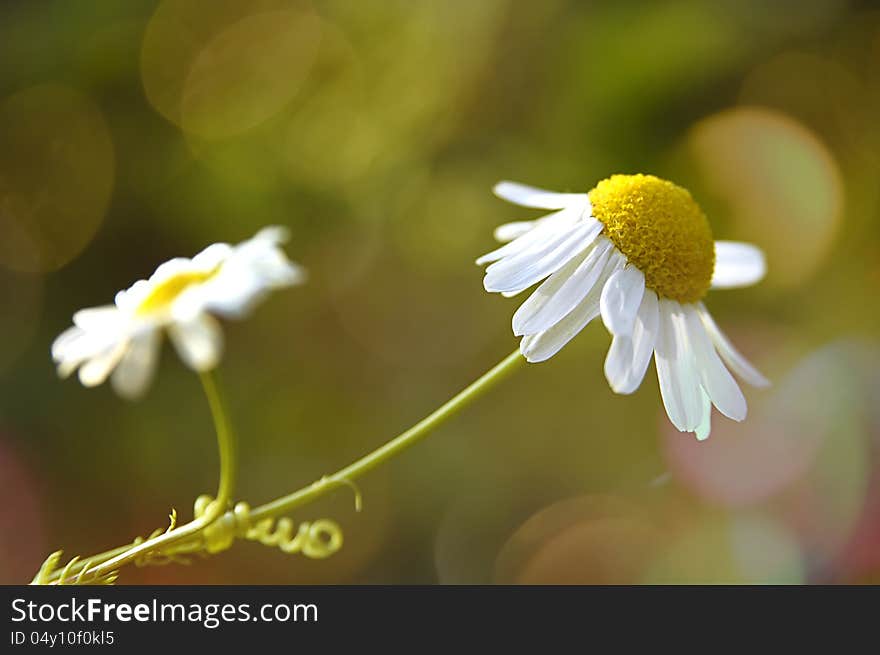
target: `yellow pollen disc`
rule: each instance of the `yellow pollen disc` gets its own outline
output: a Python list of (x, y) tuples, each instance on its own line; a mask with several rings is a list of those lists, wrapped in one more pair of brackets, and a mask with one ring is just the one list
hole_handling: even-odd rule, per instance
[(219, 266), (207, 271), (191, 271), (177, 273), (157, 284), (144, 298), (137, 307), (135, 314), (142, 316), (164, 310), (189, 287), (205, 282), (216, 274), (219, 269)]
[(668, 181), (649, 175), (614, 175), (600, 182), (589, 193), (593, 215), (604, 224), (604, 233), (625, 256), (634, 265), (645, 275), (646, 285), (660, 296), (686, 303), (694, 302), (703, 297), (709, 288), (714, 268), (714, 243), (710, 227), (706, 216), (687, 190)]

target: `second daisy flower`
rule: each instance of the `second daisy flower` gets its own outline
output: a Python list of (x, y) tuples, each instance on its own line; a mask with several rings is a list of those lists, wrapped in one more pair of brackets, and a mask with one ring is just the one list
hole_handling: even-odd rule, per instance
[(77, 369), (81, 383), (89, 387), (99, 385), (110, 376), (113, 387), (120, 395), (133, 398), (142, 395), (152, 379), (158, 357), (162, 332), (167, 332), (184, 362), (199, 373), (216, 367), (222, 353), (223, 337), (221, 329), (213, 314), (236, 318), (246, 315), (255, 304), (271, 290), (301, 283), (306, 278), (303, 269), (289, 260), (279, 246), (287, 239), (286, 229), (279, 227), (266, 227), (250, 239), (236, 245), (214, 243), (192, 258), (175, 258), (159, 266), (149, 279), (136, 281), (131, 287), (116, 294), (114, 304), (80, 310), (72, 316), (74, 325), (57, 337), (52, 346), (52, 355), (60, 375), (65, 378)]

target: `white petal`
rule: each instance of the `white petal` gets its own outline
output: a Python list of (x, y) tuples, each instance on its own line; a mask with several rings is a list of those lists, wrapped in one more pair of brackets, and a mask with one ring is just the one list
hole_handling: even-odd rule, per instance
[[(271, 290), (304, 282), (307, 276), (304, 269), (288, 259), (277, 243), (287, 237), (284, 228), (266, 228), (252, 238), (232, 248), (219, 265), (219, 270), (204, 282), (190, 286), (175, 299), (171, 309), (171, 314), (175, 321), (189, 322), (198, 315), (208, 310), (232, 317), (243, 317)], [(221, 244), (215, 244), (198, 256), (195, 261), (213, 248), (220, 248)]]
[(205, 248), (192, 259), (192, 262), (196, 267), (210, 270), (224, 261), (230, 256), (233, 251), (233, 247), (225, 243), (215, 243)]
[(493, 191), (498, 197), (518, 205), (532, 208), (547, 209), (562, 209), (574, 203), (581, 203), (585, 206), (589, 205), (588, 194), (559, 193), (508, 181), (501, 181), (494, 186)]
[(307, 275), (304, 268), (289, 260), (281, 249), (274, 247), (264, 252), (250, 260), (247, 264), (251, 271), (258, 275), (265, 285), (272, 288), (280, 288), (305, 282)]
[(207, 304), (207, 293), (213, 285), (213, 280), (210, 282), (192, 285), (181, 292), (173, 301), (168, 312), (170, 316), (170, 323), (187, 323), (196, 319), (208, 309)]
[(613, 337), (604, 364), (604, 372), (607, 379), (612, 390), (618, 393), (624, 382), (630, 374), (633, 358), (634, 346), (632, 338), (627, 335), (619, 335)]
[[(60, 377), (67, 377), (83, 363), (94, 358), (101, 359), (102, 355), (112, 351), (117, 344), (125, 340), (119, 322), (115, 321), (104, 329), (98, 329), (86, 330), (78, 326), (74, 326), (66, 330), (53, 342), (51, 352), (53, 359), (58, 365), (57, 371)], [(98, 366), (97, 364), (86, 374), (88, 379)]]
[(567, 315), (549, 329), (539, 333), (523, 337), (520, 343), (520, 351), (528, 361), (534, 363), (547, 360), (554, 355), (586, 326), (599, 312), (599, 299), (601, 291), (601, 282), (625, 263), (623, 259), (618, 253), (613, 252), (606, 263), (604, 272), (600, 280), (576, 307)]
[(573, 259), (544, 282), (534, 292), (518, 309), (514, 315), (512, 323), (514, 334), (518, 336), (537, 333), (547, 329), (560, 320), (567, 314), (591, 291), (603, 271), (612, 247), (610, 240), (599, 238), (593, 247)]
[(583, 212), (576, 208), (567, 208), (538, 219), (534, 228), (510, 242), (492, 251), (483, 255), (476, 260), (477, 265), (482, 265), (516, 255), (541, 243), (551, 239), (561, 231), (568, 229), (583, 218)]
[(158, 359), (160, 340), (160, 332), (154, 329), (142, 333), (133, 338), (127, 350), (111, 376), (111, 382), (115, 391), (121, 396), (131, 399), (141, 396), (147, 388), (153, 377)]
[(646, 373), (657, 340), (658, 322), (658, 298), (652, 290), (646, 290), (637, 314), (631, 336), (615, 336), (606, 359), (605, 370), (606, 376), (613, 391), (623, 394), (629, 394), (638, 389)]
[(143, 299), (149, 292), (152, 288), (151, 283), (146, 280), (138, 280), (128, 288), (117, 293), (113, 301), (117, 307), (124, 310), (131, 310), (138, 306)]
[(175, 323), (169, 327), (169, 334), (181, 358), (189, 367), (197, 371), (206, 371), (215, 367), (219, 361), (223, 347), (223, 335), (219, 324), (214, 318), (207, 314), (203, 314), (190, 321)]
[(632, 393), (640, 386), (651, 360), (656, 345), (659, 321), (659, 302), (655, 292), (646, 289), (637, 315), (632, 337), (634, 347), (633, 362), (630, 374), (620, 389), (620, 393)]
[(497, 262), (487, 268), (484, 283), (486, 290), (492, 292), (501, 292), (525, 289), (555, 272), (565, 265), (568, 261), (591, 245), (602, 229), (602, 224), (594, 218), (579, 224), (535, 248)]
[(152, 285), (159, 283), (183, 273), (187, 273), (199, 270), (189, 258), (177, 257), (163, 263), (156, 269), (147, 282)]
[(215, 312), (228, 317), (239, 318), (246, 316), (252, 309), (256, 303), (263, 299), (273, 286), (266, 284), (256, 272), (245, 267), (225, 264), (219, 273), (204, 283), (192, 286), (181, 293), (173, 302), (170, 312), (174, 322), (188, 323), (207, 311)]
[(677, 355), (676, 360), (677, 375), (688, 418), (689, 431), (695, 431), (702, 421), (704, 404), (700, 378), (686, 326), (684, 313), (680, 304), (675, 301), (672, 321), (675, 334)]
[(638, 268), (630, 264), (624, 268), (617, 271), (608, 279), (603, 288), (600, 300), (600, 309), (604, 324), (612, 335), (627, 335), (631, 334), (635, 320), (645, 289), (645, 277)]
[(520, 351), (529, 363), (535, 363), (545, 361), (554, 355), (586, 326), (593, 319), (599, 314), (598, 297), (594, 298), (585, 298), (568, 316), (548, 330), (537, 334), (523, 337), (520, 344)]
[(709, 437), (711, 430), (711, 401), (705, 390), (701, 389), (702, 409), (702, 418), (695, 431), (696, 438), (701, 442)]
[(91, 357), (96, 356), (100, 351), (96, 349), (92, 348), (93, 353), (81, 348), (78, 352), (71, 350), (70, 353), (66, 353), (62, 356), (54, 357), (57, 364), (57, 373), (60, 378), (67, 378), (84, 362)]
[(710, 338), (724, 362), (741, 378), (753, 386), (761, 388), (769, 386), (770, 382), (752, 365), (736, 349), (719, 328), (702, 302), (697, 304), (697, 310)]
[(264, 241), (274, 245), (280, 245), (286, 243), (290, 237), (290, 232), (288, 228), (284, 226), (273, 225), (262, 228), (250, 241)]
[(106, 305), (97, 307), (89, 308), (77, 311), (73, 316), (73, 320), (74, 324), (85, 330), (103, 330), (115, 328), (119, 323), (122, 317), (118, 308), (114, 305)]
[(734, 288), (752, 285), (762, 279), (766, 272), (766, 262), (763, 252), (755, 246), (747, 243), (728, 241), (715, 241), (715, 265), (711, 284), (712, 288)]
[(721, 413), (734, 420), (741, 421), (745, 419), (747, 412), (746, 401), (738, 385), (718, 356), (695, 307), (691, 305), (683, 305), (683, 309), (688, 337), (702, 385), (712, 401)]
[(222, 271), (247, 272), (256, 276), (262, 285), (274, 288), (282, 287), (303, 282), (306, 276), (303, 269), (289, 260), (279, 244), (287, 240), (287, 229), (276, 226), (261, 229), (255, 237), (236, 246), (223, 266)]
[(496, 240), (503, 243), (511, 241), (525, 234), (535, 227), (537, 221), (517, 221), (500, 225), (494, 231), (493, 235)]
[[(179, 301), (181, 314), (184, 315), (188, 310), (197, 313), (208, 310), (233, 318), (240, 318), (248, 314), (253, 308), (274, 286), (266, 284), (258, 275), (245, 269), (224, 270), (218, 276), (203, 285), (189, 297), (181, 297)], [(178, 310), (176, 302), (174, 310)]]
[[(489, 292), (511, 290), (522, 288), (519, 284), (504, 290), (497, 288), (497, 284), (505, 284), (509, 281), (514, 281), (523, 277), (523, 270), (530, 266), (533, 270), (545, 258), (552, 255), (560, 248), (564, 248), (571, 244), (574, 238), (583, 232), (583, 227), (577, 223), (556, 230), (540, 241), (536, 241), (518, 251), (514, 254), (510, 254), (491, 264), (487, 267), (484, 279), (484, 286)], [(526, 241), (531, 234), (529, 234), (508, 245)]]
[(125, 353), (129, 344), (127, 339), (115, 344), (103, 352), (84, 363), (79, 369), (79, 378), (81, 383), (87, 387), (93, 387), (99, 385), (104, 382), (109, 374), (118, 363)]
[(694, 368), (685, 330), (678, 303), (667, 299), (660, 299), (658, 339), (655, 351), (655, 360), (663, 402), (671, 422), (681, 431), (694, 431), (700, 424), (702, 417), (702, 400), (700, 383)]
[(58, 336), (53, 342), (51, 349), (52, 358), (56, 361), (63, 359), (69, 350), (72, 344), (81, 339), (85, 332), (83, 329), (77, 326), (71, 326)]
[(94, 338), (75, 325), (67, 330), (55, 340), (52, 346), (52, 356), (57, 365), (57, 373), (59, 377), (66, 378), (76, 370), (84, 361), (105, 349), (108, 345), (103, 342), (96, 344)]

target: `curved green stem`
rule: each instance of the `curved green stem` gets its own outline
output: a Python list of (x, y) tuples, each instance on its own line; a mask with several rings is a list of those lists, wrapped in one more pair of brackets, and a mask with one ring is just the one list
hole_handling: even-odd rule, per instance
[(222, 515), (231, 501), (235, 486), (237, 465), (237, 445), (234, 433), (214, 376), (211, 372), (200, 373), (200, 378), (209, 404), (217, 436), (220, 465), (220, 477), (216, 499), (202, 516), (179, 527), (141, 543), (113, 556), (91, 569), (90, 576), (101, 576), (133, 561), (145, 553), (168, 547), (192, 536), (198, 533)]
[(219, 505), (222, 513), (233, 497), (237, 479), (237, 441), (229, 417), (214, 375), (210, 372), (200, 373), (200, 378), (209, 404), (217, 436), (220, 468), (220, 475), (217, 494), (215, 503)]
[(454, 416), (506, 377), (525, 361), (520, 352), (516, 350), (477, 380), (418, 423), (382, 446), (348, 466), (331, 475), (322, 478), (309, 486), (256, 508), (251, 513), (251, 518), (254, 522), (267, 518), (279, 516), (310, 502), (341, 485), (349, 485), (353, 479), (366, 473), (400, 452), (413, 445)]
[[(487, 392), (526, 361), (517, 350), (418, 423), (362, 458), (331, 475), (323, 477), (309, 486), (253, 509), (249, 517), (253, 523), (287, 513), (341, 486), (352, 485), (352, 480), (366, 473), (419, 441)], [(217, 497), (206, 512), (198, 518), (176, 529), (135, 546), (123, 546), (86, 558), (71, 568), (71, 575), (76, 574), (88, 561), (95, 565), (88, 576), (105, 574), (131, 562), (144, 553), (159, 550), (169, 552), (169, 546), (176, 545), (180, 551), (198, 549), (199, 533), (224, 514), (234, 490), (236, 469), (236, 442), (215, 381), (210, 374), (203, 374), (202, 381), (217, 431), (221, 471)]]

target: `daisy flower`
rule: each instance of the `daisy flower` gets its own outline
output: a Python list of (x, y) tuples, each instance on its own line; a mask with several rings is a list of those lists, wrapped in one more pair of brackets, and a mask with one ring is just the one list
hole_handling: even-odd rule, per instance
[(66, 377), (78, 369), (80, 382), (87, 387), (99, 385), (110, 376), (113, 387), (123, 397), (137, 397), (145, 391), (152, 378), (158, 357), (162, 332), (166, 331), (183, 361), (192, 369), (203, 372), (216, 366), (222, 353), (223, 337), (221, 329), (213, 314), (236, 318), (244, 316), (270, 290), (301, 283), (305, 276), (301, 268), (288, 260), (279, 246), (287, 239), (286, 229), (268, 226), (252, 238), (234, 246), (223, 243), (212, 244), (191, 259), (176, 258), (160, 265), (148, 280), (140, 280), (116, 294), (114, 304), (80, 310), (73, 315), (74, 325), (57, 337), (52, 346), (51, 352), (60, 377)]
[(501, 198), (521, 206), (556, 211), (537, 220), (509, 223), (496, 228), (495, 237), (506, 244), (476, 260), (478, 265), (488, 264), (484, 280), (485, 290), (513, 296), (544, 280), (513, 315), (513, 332), (522, 337), (519, 349), (528, 362), (542, 362), (553, 356), (598, 315), (613, 337), (603, 370), (614, 392), (630, 395), (640, 386), (653, 355), (664, 405), (671, 422), (682, 432), (695, 432), (699, 440), (709, 436), (712, 404), (727, 417), (741, 422), (748, 412), (745, 399), (730, 370), (755, 387), (767, 386), (768, 381), (737, 351), (715, 323), (701, 300), (710, 288), (732, 288), (754, 284), (765, 275), (764, 255), (754, 246), (740, 242), (714, 241), (707, 218), (687, 190), (652, 175), (615, 175), (598, 183), (590, 193), (556, 193), (511, 182), (500, 182), (493, 190)]

